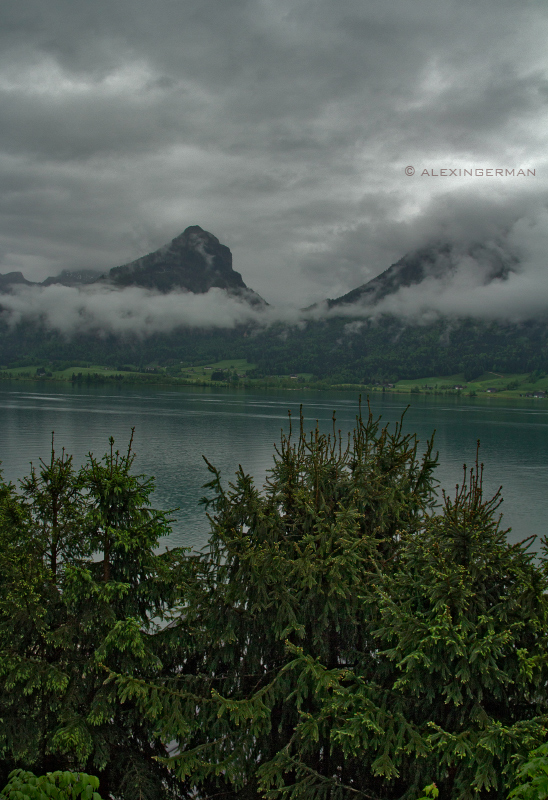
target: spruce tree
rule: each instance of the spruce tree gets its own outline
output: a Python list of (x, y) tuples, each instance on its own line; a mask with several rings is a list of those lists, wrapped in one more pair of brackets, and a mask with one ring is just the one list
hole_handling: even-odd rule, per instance
[(156, 733), (164, 742), (177, 741), (177, 751), (165, 762), (180, 779), (185, 797), (268, 798), (272, 800), (389, 800), (417, 798), (426, 784), (438, 783), (441, 796), (461, 800), (476, 797), (504, 798), (515, 783), (516, 766), (548, 731), (546, 700), (546, 568), (528, 553), (528, 542), (510, 546), (497, 514), (500, 497), (483, 498), (482, 467), (477, 463), (452, 498), (444, 494), (441, 508), (435, 508), (434, 462), (431, 441), (419, 460), (417, 438), (403, 434), (402, 422), (391, 432), (370, 417), (365, 423), (359, 416), (355, 431), (346, 444), (335, 427), (331, 436), (315, 433), (283, 436), (267, 485), (260, 491), (241, 468), (226, 490), (213, 466), (208, 501), (212, 530), (209, 552), (194, 562), (194, 574), (182, 592), (183, 604), (169, 627), (178, 636), (180, 652), (176, 675), (159, 672), (155, 682), (114, 674), (123, 700), (133, 699), (157, 725)]
[(89, 770), (100, 777), (103, 796), (157, 798), (307, 800), (415, 800), (427, 784), (429, 797), (502, 800), (520, 780), (520, 766), (547, 734), (547, 571), (545, 554), (538, 564), (529, 552), (530, 541), (510, 546), (499, 519), (500, 495), (484, 498), (481, 464), (465, 472), (461, 485), (436, 508), (433, 443), (427, 442), (420, 457), (417, 438), (403, 432), (403, 420), (392, 429), (360, 414), (348, 440), (334, 425), (331, 435), (300, 429), (283, 435), (265, 486), (259, 489), (241, 467), (226, 488), (213, 464), (205, 504), (212, 525), (208, 550), (196, 556), (176, 550), (155, 556), (158, 539), (170, 530), (167, 516), (151, 508), (152, 480), (133, 473), (134, 453), (121, 454), (113, 448), (100, 460), (93, 458), (75, 475), (69, 456), (55, 454), (22, 482), (22, 491), (0, 483), (0, 761), (2, 768)]
[[(218, 471), (210, 464), (212, 498), (207, 499), (212, 528), (209, 551), (195, 563), (195, 579), (187, 584), (185, 607), (171, 625), (180, 637), (181, 657), (178, 675), (160, 677), (154, 686), (118, 676), (123, 698), (135, 697), (145, 713), (157, 715), (159, 735), (166, 741), (179, 741), (178, 753), (167, 762), (184, 783), (188, 796), (220, 793), (239, 798), (263, 796), (264, 770), (291, 747), (303, 713), (317, 713), (320, 707), (314, 695), (314, 685), (294, 654), (320, 659), (330, 669), (345, 669), (375, 658), (370, 621), (360, 595), (381, 568), (390, 569), (401, 546), (402, 531), (418, 531), (434, 498), (432, 442), (419, 459), (417, 437), (403, 433), (402, 422), (391, 432), (370, 414), (365, 422), (359, 414), (353, 434), (346, 439), (337, 428), (334, 417), (332, 434), (305, 433), (302, 418), (299, 432), (283, 435), (268, 481), (261, 492), (241, 468), (227, 490), (223, 488)], [(321, 729), (305, 757), (308, 770), (329, 780), (345, 767), (343, 751), (331, 752), (328, 729)]]
[(82, 493), (74, 470), (72, 456), (68, 456), (63, 449), (60, 456), (56, 455), (54, 445), (53, 433), (49, 463), (40, 459), (38, 471), (31, 463), (31, 471), (29, 476), (21, 480), (22, 497), (29, 519), (26, 534), (25, 547), (34, 546), (41, 552), (44, 566), (49, 567), (52, 581), (56, 581), (58, 568), (78, 562), (79, 558), (90, 555), (91, 542), (83, 536), (82, 525), (86, 509), (86, 499)]
[[(21, 495), (12, 486), (2, 485), (0, 496), (0, 764), (4, 779), (15, 766), (40, 771), (88, 769), (99, 776), (104, 794), (128, 799), (173, 797), (171, 777), (155, 758), (168, 752), (153, 735), (154, 725), (142, 717), (133, 703), (119, 704), (114, 685), (106, 683), (106, 667), (141, 677), (154, 677), (167, 650), (161, 635), (162, 616), (173, 599), (175, 580), (183, 554), (176, 550), (157, 556), (154, 552), (160, 537), (170, 532), (167, 514), (154, 510), (149, 503), (154, 481), (132, 472), (134, 457), (131, 442), (126, 455), (115, 450), (111, 439), (109, 452), (99, 461), (90, 453), (87, 464), (75, 475), (70, 457), (54, 454), (21, 482)], [(132, 647), (135, 631), (139, 636), (139, 648)]]
[[(504, 799), (516, 781), (516, 768), (530, 750), (544, 741), (548, 728), (548, 702), (546, 697), (547, 595), (546, 570), (537, 566), (527, 548), (531, 541), (509, 545), (497, 512), (501, 497), (483, 498), (482, 467), (477, 462), (451, 498), (445, 495), (442, 510), (427, 517), (419, 531), (404, 533), (394, 569), (378, 569), (378, 579), (363, 587), (361, 599), (368, 614), (375, 655), (371, 661), (367, 652), (350, 667), (332, 669), (321, 659), (296, 649), (302, 687), (309, 680), (322, 711), (310, 713), (299, 694), (294, 698), (300, 709), (300, 719), (290, 746), (261, 768), (262, 786), (272, 798), (340, 797), (415, 798), (426, 783), (436, 782), (442, 797), (466, 799), (485, 797)], [(323, 733), (331, 753), (343, 752), (343, 767), (329, 776), (312, 767), (308, 756)]]

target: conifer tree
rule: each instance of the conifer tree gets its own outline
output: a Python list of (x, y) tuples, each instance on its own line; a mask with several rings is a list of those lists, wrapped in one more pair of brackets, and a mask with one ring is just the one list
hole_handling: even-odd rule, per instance
[(444, 493), (441, 507), (436, 507), (433, 444), (428, 442), (421, 457), (417, 438), (403, 432), (403, 420), (392, 429), (360, 414), (348, 440), (334, 426), (331, 434), (297, 432), (283, 435), (265, 486), (259, 489), (241, 467), (226, 489), (213, 464), (205, 503), (211, 523), (210, 548), (198, 556), (178, 550), (155, 556), (158, 539), (170, 530), (167, 516), (151, 508), (152, 480), (133, 473), (132, 442), (125, 455), (111, 448), (100, 461), (91, 456), (77, 475), (68, 456), (55, 454), (22, 482), (22, 492), (0, 482), (0, 767), (6, 774), (13, 768), (88, 770), (100, 776), (103, 797), (259, 800), (415, 800), (428, 783), (428, 797), (501, 800), (519, 783), (519, 768), (548, 732), (547, 684), (548, 576), (545, 554), (537, 564), (525, 543), (509, 545), (498, 515), (501, 494), (485, 500), (478, 461), (451, 498)]
[[(378, 580), (363, 589), (362, 600), (378, 623), (372, 633), (376, 655), (372, 662), (364, 658), (351, 668), (330, 669), (323, 661), (295, 648), (302, 687), (309, 681), (322, 711), (310, 714), (300, 693), (294, 698), (300, 709), (300, 719), (290, 746), (261, 768), (262, 786), (272, 798), (346, 797), (415, 798), (424, 784), (435, 780), (442, 797), (470, 800), (478, 797), (505, 798), (516, 780), (515, 765), (544, 740), (548, 731), (547, 668), (547, 573), (535, 565), (527, 542), (509, 545), (497, 514), (499, 495), (487, 500), (483, 497), (482, 468), (477, 462), (452, 499), (444, 494), (443, 510), (427, 518), (421, 530), (404, 534), (395, 569), (379, 572)], [(339, 774), (326, 775), (311, 766), (308, 756), (322, 732), (331, 753), (342, 752), (345, 760)]]
[[(90, 455), (87, 464), (75, 475), (70, 457), (55, 454), (21, 482), (22, 495), (12, 486), (2, 485), (0, 492), (0, 765), (4, 780), (14, 767), (32, 768), (41, 772), (58, 769), (78, 771), (87, 768), (99, 775), (105, 795), (128, 798), (166, 798), (174, 781), (155, 758), (166, 753), (165, 747), (153, 737), (153, 727), (131, 703), (119, 705), (114, 686), (105, 684), (105, 666), (141, 677), (156, 675), (160, 659), (167, 651), (158, 632), (164, 610), (172, 602), (174, 579), (183, 554), (177, 550), (156, 557), (157, 540), (170, 530), (167, 514), (151, 509), (150, 502), (154, 481), (132, 473), (134, 455), (130, 446), (125, 456), (114, 450), (112, 439), (109, 452), (101, 461)], [(141, 640), (138, 649), (132, 646), (136, 630)]]
[[(418, 531), (433, 500), (433, 469), (432, 442), (419, 460), (416, 437), (403, 433), (401, 423), (391, 432), (370, 415), (365, 422), (360, 415), (353, 435), (346, 440), (334, 425), (330, 436), (315, 431), (307, 437), (302, 424), (295, 438), (292, 429), (277, 448), (274, 466), (262, 493), (241, 468), (226, 491), (217, 470), (209, 464), (213, 477), (208, 487), (215, 495), (205, 502), (211, 511), (212, 533), (209, 552), (196, 563), (196, 579), (187, 586), (185, 608), (171, 626), (179, 632), (182, 656), (179, 673), (152, 686), (129, 679), (118, 678), (123, 698), (135, 697), (145, 713), (157, 714), (160, 737), (179, 741), (179, 753), (167, 762), (184, 782), (190, 797), (195, 789), (205, 797), (223, 791), (227, 797), (262, 797), (259, 781), (262, 769), (290, 747), (302, 712), (313, 713), (319, 709), (309, 677), (294, 667), (294, 656), (287, 648), (287, 642), (334, 670), (374, 659), (374, 647), (368, 615), (360, 596), (379, 568), (390, 569), (400, 548), (402, 531)], [(306, 759), (312, 772), (330, 777), (344, 767), (343, 752), (331, 753), (328, 731), (321, 731)]]
[(59, 565), (75, 564), (80, 557), (90, 556), (91, 542), (83, 536), (82, 521), (85, 515), (86, 503), (75, 475), (72, 456), (68, 456), (63, 449), (60, 457), (55, 454), (53, 433), (49, 464), (40, 459), (39, 471), (31, 464), (31, 474), (21, 481), (22, 492), (29, 518), (29, 524), (26, 531), (26, 546), (32, 545), (42, 552), (43, 563), (51, 570), (51, 578), (55, 582)]
[(546, 568), (535, 564), (526, 543), (509, 545), (497, 514), (500, 497), (484, 499), (480, 464), (466, 475), (453, 500), (444, 494), (442, 508), (435, 509), (432, 442), (420, 461), (415, 437), (403, 434), (401, 422), (392, 433), (371, 418), (360, 419), (347, 446), (335, 429), (330, 437), (318, 433), (283, 436), (272, 472), (262, 493), (241, 468), (226, 491), (211, 464), (213, 497), (206, 502), (213, 511), (210, 551), (195, 563), (195, 577), (186, 587), (184, 606), (170, 625), (178, 633), (181, 652), (178, 673), (149, 682), (117, 674), (122, 699), (134, 699), (157, 724), (156, 734), (164, 741), (177, 741), (178, 749), (166, 762), (181, 779), (185, 797), (268, 798), (272, 800), (392, 800), (418, 797), (423, 786), (437, 782), (441, 796), (457, 800), (487, 797), (503, 800), (515, 781), (516, 763), (541, 742), (548, 729), (546, 701)]

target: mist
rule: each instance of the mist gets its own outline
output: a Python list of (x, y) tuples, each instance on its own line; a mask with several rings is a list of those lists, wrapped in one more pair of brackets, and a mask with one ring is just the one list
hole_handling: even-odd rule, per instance
[[(375, 319), (387, 314), (406, 320), (410, 324), (427, 324), (440, 317), (493, 319), (514, 322), (545, 317), (548, 310), (548, 209), (539, 206), (538, 199), (525, 195), (508, 199), (473, 201), (465, 195), (449, 197), (435, 207), (427, 206), (414, 222), (411, 252), (426, 247), (435, 248), (441, 244), (451, 244), (450, 255), (433, 264), (420, 284), (404, 287), (376, 302), (341, 305), (329, 309), (325, 301), (306, 311), (286, 303), (261, 308), (216, 287), (203, 295), (180, 291), (164, 294), (136, 287), (117, 289), (105, 284), (71, 287), (55, 284), (48, 286), (12, 286), (12, 293), (0, 295), (0, 318), (12, 328), (22, 321), (31, 321), (59, 331), (68, 337), (85, 333), (125, 335), (144, 337), (159, 333), (169, 333), (180, 327), (217, 330), (248, 324), (264, 327), (277, 323), (303, 326), (306, 322), (341, 316), (351, 319)], [(494, 257), (510, 265), (505, 277), (492, 279)], [(382, 268), (387, 268), (405, 254), (400, 248)], [(356, 231), (354, 246), (358, 247), (360, 237)]]
[[(0, 134), (0, 272), (22, 271), (29, 280), (40, 281), (65, 269), (109, 269), (150, 253), (194, 223), (211, 232), (230, 248), (247, 284), (272, 304), (305, 306), (340, 295), (369, 280), (414, 247), (446, 202), (443, 196), (467, 191), (468, 226), (480, 227), (487, 217), (475, 213), (487, 196), (495, 210), (501, 196), (518, 207), (525, 186), (542, 206), (547, 193), (546, 112), (548, 10), (546, 4), (499, 0), (465, 3), (460, 0), (339, 0), (256, 2), (209, 0), (188, 3), (131, 1), (81, 3), (24, 1), (3, 3), (0, 60), (1, 129)], [(535, 168), (535, 178), (421, 178), (424, 168), (471, 167)], [(415, 165), (412, 178), (405, 173), (406, 165)]]
[(23, 287), (0, 297), (1, 318), (12, 328), (21, 322), (34, 322), (59, 331), (68, 337), (78, 334), (128, 335), (145, 337), (158, 333), (168, 333), (180, 327), (208, 329), (232, 328), (241, 324), (256, 323), (265, 317), (247, 303), (229, 295), (221, 289), (214, 288), (205, 294), (178, 292), (163, 294), (135, 287), (118, 290), (107, 287), (67, 287), (59, 285), (52, 285), (47, 287)]
[[(451, 244), (450, 257), (433, 264), (420, 284), (404, 287), (373, 304), (366, 302), (336, 307), (329, 310), (324, 303), (314, 310), (315, 317), (347, 316), (351, 318), (376, 318), (388, 313), (411, 323), (426, 324), (440, 317), (467, 317), (515, 322), (546, 317), (548, 310), (548, 211), (531, 197), (523, 196), (509, 203), (500, 198), (499, 202), (471, 201), (470, 197), (447, 198), (435, 208), (428, 207), (414, 227), (414, 249), (429, 247), (434, 249), (441, 244)], [(491, 255), (510, 265), (505, 278), (493, 279)]]

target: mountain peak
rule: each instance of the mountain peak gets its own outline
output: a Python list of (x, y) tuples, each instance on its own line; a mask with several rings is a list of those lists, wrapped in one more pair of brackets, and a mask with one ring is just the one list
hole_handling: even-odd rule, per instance
[(19, 271), (0, 275), (0, 293), (12, 293), (14, 285), (41, 286), (56, 284), (71, 286), (108, 284), (119, 289), (133, 286), (167, 293), (180, 290), (196, 294), (203, 294), (214, 288), (224, 289), (229, 295), (235, 296), (254, 306), (263, 308), (268, 305), (259, 295), (246, 286), (240, 273), (232, 268), (232, 253), (228, 247), (220, 243), (216, 236), (196, 225), (188, 227), (170, 242), (157, 250), (124, 265), (111, 269), (107, 275), (91, 270), (64, 270), (57, 276), (48, 278), (40, 284), (27, 281)]
[(366, 283), (338, 298), (326, 301), (328, 308), (357, 304), (364, 305), (374, 305), (387, 296), (395, 293), (402, 288), (420, 284), (427, 279), (444, 280), (450, 279), (464, 258), (471, 259), (478, 267), (478, 277), (485, 284), (498, 280), (505, 280), (516, 267), (518, 260), (498, 246), (474, 243), (462, 248), (448, 242), (433, 242), (426, 246), (403, 256), (400, 260)]
[(245, 284), (240, 274), (233, 269), (231, 251), (212, 234), (196, 225), (188, 227), (168, 244), (151, 253), (125, 265), (111, 269), (107, 278), (108, 282), (118, 287), (135, 286), (157, 290), (166, 293), (179, 288), (194, 293), (205, 293), (212, 288), (220, 288), (236, 294), (253, 294)]
[(22, 285), (31, 286), (35, 284), (25, 279), (22, 273), (23, 272), (16, 271), (4, 274), (0, 274), (0, 293), (9, 293), (12, 291), (11, 287), (17, 285), (21, 286)]

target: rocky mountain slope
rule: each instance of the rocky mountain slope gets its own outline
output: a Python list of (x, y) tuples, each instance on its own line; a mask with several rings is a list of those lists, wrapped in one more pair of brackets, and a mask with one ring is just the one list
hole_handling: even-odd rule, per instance
[(241, 274), (233, 269), (231, 251), (212, 234), (195, 225), (186, 228), (184, 232), (159, 249), (132, 262), (113, 268), (106, 274), (91, 270), (64, 270), (57, 276), (48, 278), (40, 283), (27, 281), (21, 272), (13, 272), (0, 276), (0, 293), (10, 292), (19, 286), (49, 286), (53, 284), (72, 286), (96, 284), (121, 289), (134, 286), (166, 293), (181, 290), (197, 294), (207, 293), (211, 288), (219, 288), (256, 306), (266, 307), (267, 303), (243, 281)]
[(21, 272), (12, 272), (4, 274), (0, 274), (0, 293), (7, 293), (12, 291), (14, 287), (27, 285), (28, 286), (36, 285), (31, 282), (26, 280)]
[[(465, 250), (454, 245), (437, 243), (408, 254), (375, 278), (340, 297), (317, 305), (314, 314), (304, 314), (297, 325), (269, 317), (269, 324), (245, 323), (210, 330), (192, 324), (145, 335), (119, 335), (102, 330), (78, 332), (69, 337), (54, 326), (45, 325), (42, 317), (22, 318), (15, 326), (0, 312), (0, 365), (78, 360), (95, 364), (168, 364), (211, 363), (228, 358), (244, 358), (258, 366), (256, 376), (306, 373), (337, 383), (366, 383), (438, 375), (464, 374), (466, 382), (486, 372), (515, 373), (538, 370), (548, 372), (548, 327), (544, 318), (514, 321), (440, 315), (416, 325), (414, 318), (383, 312), (381, 300), (413, 286), (426, 293), (434, 280), (451, 287), (453, 278), (471, 277), (475, 287), (503, 281), (520, 268), (516, 259), (495, 245), (478, 244)], [(215, 236), (194, 225), (163, 248), (126, 265), (114, 268), (93, 284), (121, 290), (132, 285), (165, 293), (176, 290), (202, 294), (215, 287), (264, 308), (265, 302), (244, 284), (241, 275), (233, 270), (231, 253)], [(30, 283), (18, 272), (0, 278), (0, 291), (17, 291), (17, 286)], [(369, 314), (367, 309), (379, 304), (379, 314)]]
[(70, 287), (73, 287), (81, 285), (87, 285), (97, 281), (101, 276), (101, 271), (81, 269), (83, 270), (63, 270), (58, 276), (49, 277), (40, 284), (46, 286), (54, 284), (58, 284)]
[(354, 304), (365, 305), (375, 305), (387, 296), (412, 285), (417, 285), (428, 279), (449, 281), (466, 259), (472, 260), (477, 269), (477, 278), (483, 285), (497, 280), (505, 280), (512, 271), (516, 269), (518, 263), (517, 259), (495, 246), (478, 243), (462, 249), (451, 243), (435, 243), (404, 256), (382, 273), (343, 296), (325, 301), (325, 305), (330, 309)]
[(153, 289), (166, 293), (181, 289), (198, 294), (206, 293), (212, 288), (220, 288), (253, 304), (266, 305), (265, 301), (245, 284), (240, 273), (235, 271), (232, 266), (232, 254), (229, 248), (223, 244), (212, 234), (195, 225), (188, 228), (168, 244), (151, 253), (128, 264), (111, 269), (107, 276), (104, 276), (99, 280), (120, 288), (131, 286)]
[(49, 277), (42, 282), (34, 282), (26, 280), (21, 272), (13, 272), (2, 275), (0, 273), (0, 293), (8, 293), (13, 291), (13, 289), (22, 286), (49, 286), (53, 284), (58, 284), (70, 287), (89, 284), (98, 280), (101, 276), (101, 272), (93, 270), (78, 270), (74, 271), (64, 270), (59, 275)]

